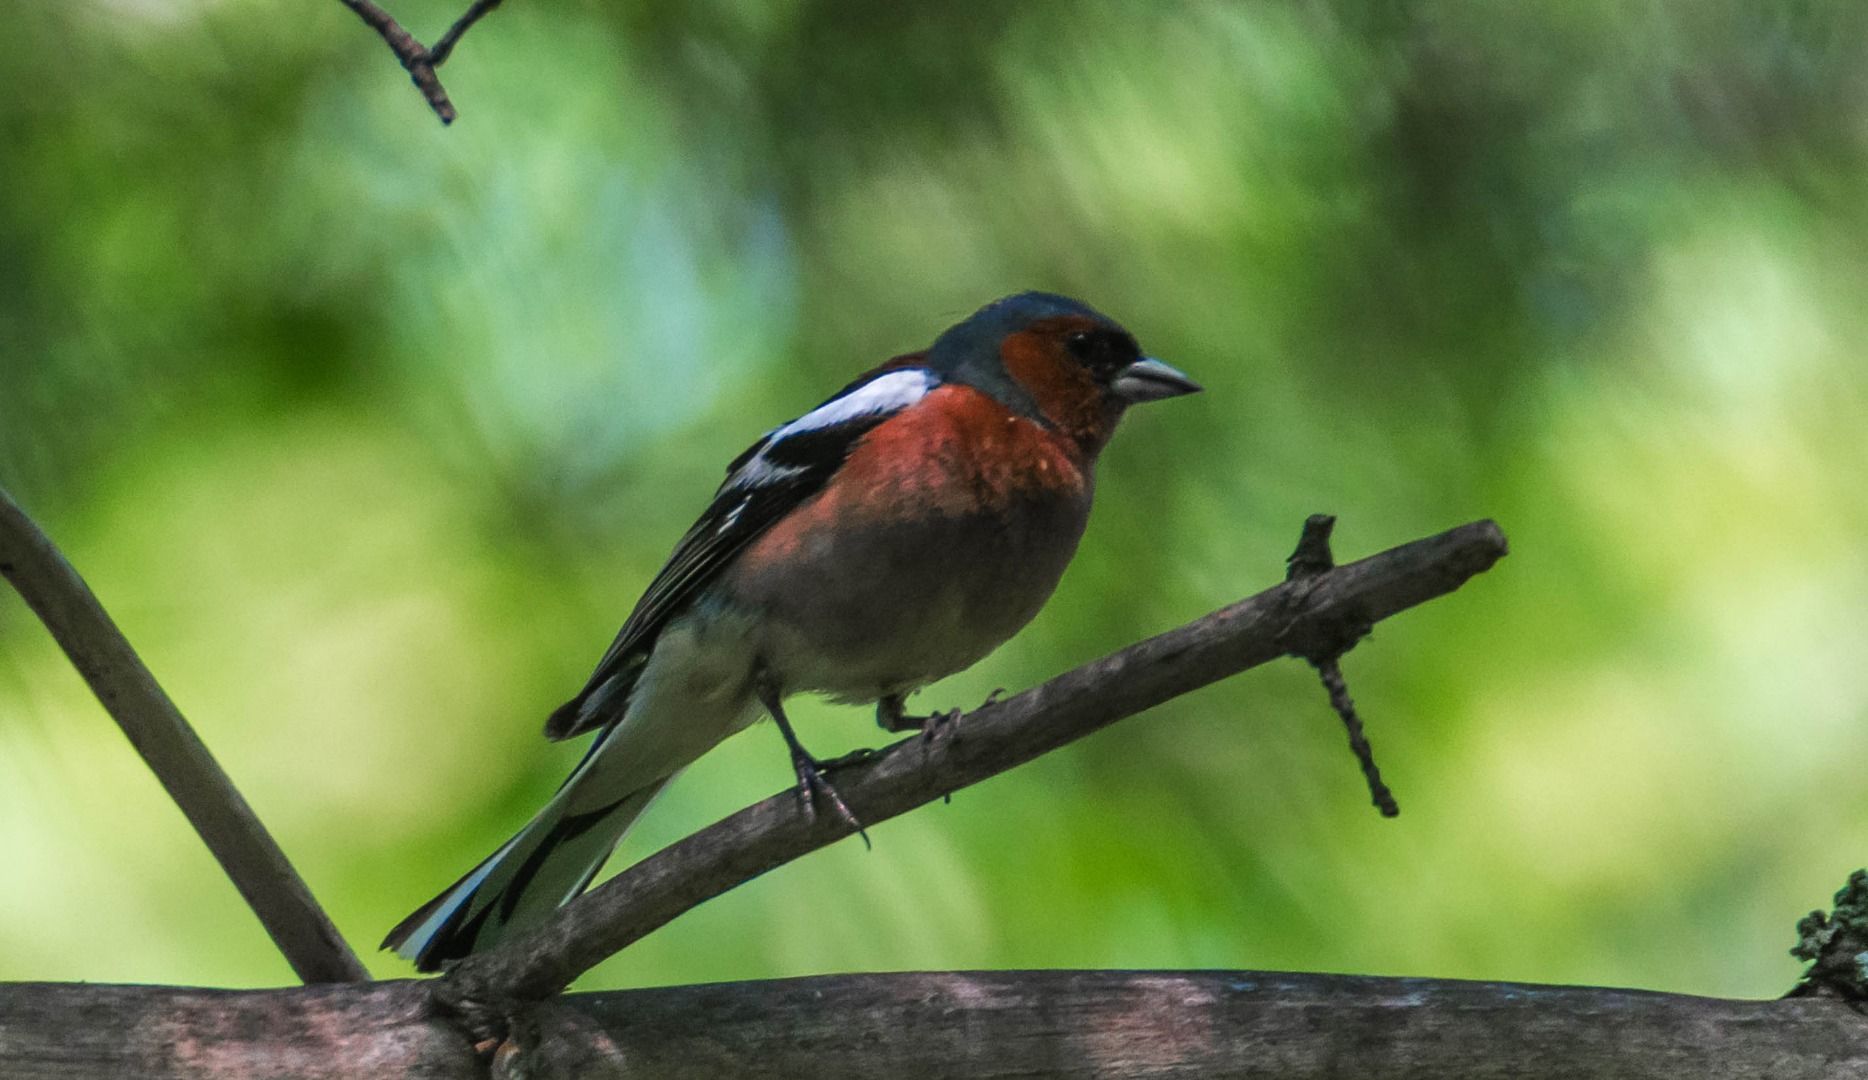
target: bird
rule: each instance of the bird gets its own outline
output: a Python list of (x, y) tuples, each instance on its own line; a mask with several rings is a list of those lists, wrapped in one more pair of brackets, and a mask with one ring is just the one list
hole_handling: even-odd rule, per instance
[(784, 698), (809, 691), (846, 704), (875, 704), (877, 723), (888, 732), (909, 732), (933, 722), (905, 711), (909, 693), (982, 660), (1032, 620), (1053, 592), (1078, 546), (1091, 510), (1094, 465), (1128, 407), (1202, 389), (1176, 368), (1144, 354), (1130, 331), (1080, 301), (1036, 290), (998, 299), (943, 332), (925, 350), (896, 357), (862, 375), (806, 414), (771, 429), (733, 460), (713, 498), (648, 586), (580, 692), (549, 715), (544, 733), (556, 741), (595, 732), (591, 747), (543, 809), (510, 840), (390, 931), (382, 946), (433, 972), (544, 918), (587, 888), (625, 832), (669, 781), (716, 744), (769, 714), (785, 740), (806, 810), (814, 813), (818, 797), (861, 829), (824, 775), (829, 764), (805, 751), (783, 709)]

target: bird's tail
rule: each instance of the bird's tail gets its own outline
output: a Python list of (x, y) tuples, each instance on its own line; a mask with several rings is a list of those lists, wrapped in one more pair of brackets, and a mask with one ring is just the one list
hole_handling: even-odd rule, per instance
[(408, 916), (390, 932), (381, 946), (413, 961), (421, 971), (438, 971), (443, 963), (486, 949), (513, 929), (536, 924), (587, 887), (625, 832), (667, 781), (660, 779), (607, 805), (579, 812), (570, 810), (575, 784), (567, 783), (544, 809), (521, 831), (446, 890)]

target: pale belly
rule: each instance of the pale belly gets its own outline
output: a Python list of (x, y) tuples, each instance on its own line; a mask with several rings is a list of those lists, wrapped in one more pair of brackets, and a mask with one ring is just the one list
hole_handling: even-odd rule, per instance
[(1079, 541), (1089, 512), (1085, 497), (1052, 497), (1027, 501), (1016, 513), (968, 518), (933, 515), (902, 526), (826, 530), (806, 535), (778, 573), (741, 570), (724, 582), (734, 601), (762, 612), (756, 652), (788, 692), (818, 691), (843, 701), (864, 702), (910, 690), (973, 665), (1027, 624), (1053, 592)]

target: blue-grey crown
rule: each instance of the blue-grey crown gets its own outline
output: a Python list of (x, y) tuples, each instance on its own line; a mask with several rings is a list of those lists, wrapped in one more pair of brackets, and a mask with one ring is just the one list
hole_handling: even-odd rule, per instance
[(1077, 300), (1051, 293), (1028, 291), (995, 300), (940, 335), (928, 351), (925, 365), (947, 379), (969, 385), (989, 394), (1017, 413), (1039, 420), (1042, 414), (1032, 397), (1004, 371), (999, 344), (1009, 335), (1043, 319), (1072, 315), (1091, 318), (1112, 328), (1118, 328), (1112, 320)]
[(987, 305), (940, 335), (928, 352), (928, 365), (939, 371), (965, 375), (976, 364), (984, 361), (997, 368), (1000, 342), (1008, 335), (1042, 319), (1073, 315), (1090, 318), (1113, 327), (1113, 321), (1080, 301), (1052, 293), (1028, 291), (999, 299)]

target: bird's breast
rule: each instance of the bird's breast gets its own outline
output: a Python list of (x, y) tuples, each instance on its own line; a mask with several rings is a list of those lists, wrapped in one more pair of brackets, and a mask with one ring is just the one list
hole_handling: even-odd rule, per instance
[(912, 689), (976, 663), (1029, 622), (1056, 587), (1087, 522), (1092, 491), (1088, 473), (1050, 433), (1026, 420), (948, 410), (894, 418), (866, 437), (832, 483), (746, 548), (720, 583), (732, 600), (762, 612), (764, 660), (792, 690), (819, 690), (847, 700), (867, 700)]

